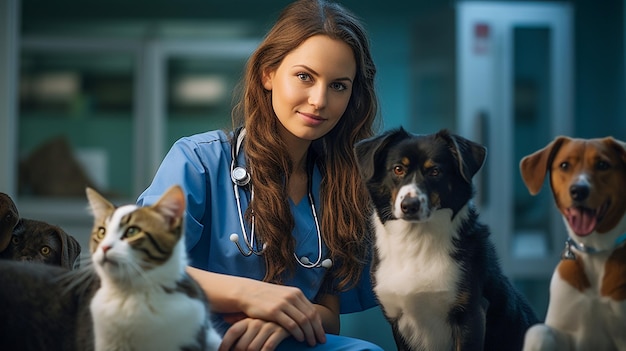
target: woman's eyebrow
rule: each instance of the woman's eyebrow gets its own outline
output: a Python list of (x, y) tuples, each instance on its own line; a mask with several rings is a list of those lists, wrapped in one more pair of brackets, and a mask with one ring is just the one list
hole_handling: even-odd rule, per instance
[[(311, 72), (314, 76), (319, 76), (320, 74), (310, 67), (306, 65), (295, 65), (294, 68), (302, 68), (306, 70)], [(338, 78), (332, 80), (334, 81), (347, 81), (351, 83), (353, 82), (352, 78), (348, 77), (342, 77)]]

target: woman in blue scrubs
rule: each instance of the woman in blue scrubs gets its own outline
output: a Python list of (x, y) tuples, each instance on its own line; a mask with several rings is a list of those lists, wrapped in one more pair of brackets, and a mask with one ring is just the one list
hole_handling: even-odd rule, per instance
[(357, 141), (372, 135), (378, 109), (374, 86), (375, 69), (364, 30), (358, 19), (338, 4), (321, 0), (301, 0), (288, 5), (247, 63), (240, 100), (233, 113), (235, 132), (211, 131), (179, 139), (166, 155), (151, 184), (139, 197), (138, 205), (153, 204), (170, 185), (179, 184), (184, 188), (187, 198), (185, 233), (190, 275), (199, 282), (211, 302), (223, 340), (220, 350), (381, 350), (377, 345), (339, 335), (339, 314), (360, 311), (377, 305), (370, 286), (368, 262), (370, 246), (368, 199), (360, 179), (352, 148)]

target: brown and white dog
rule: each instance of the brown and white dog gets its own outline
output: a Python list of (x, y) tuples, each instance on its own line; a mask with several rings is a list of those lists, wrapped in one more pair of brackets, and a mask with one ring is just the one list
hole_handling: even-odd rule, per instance
[(599, 139), (576, 139), (560, 136), (542, 149), (523, 158), (520, 163), (521, 176), (531, 194), (538, 194), (548, 173), (556, 205), (563, 217), (567, 228), (568, 238), (563, 256), (552, 277), (550, 288), (550, 300), (545, 323), (533, 326), (526, 334), (524, 350), (626, 350), (626, 237), (626, 144), (611, 137)]

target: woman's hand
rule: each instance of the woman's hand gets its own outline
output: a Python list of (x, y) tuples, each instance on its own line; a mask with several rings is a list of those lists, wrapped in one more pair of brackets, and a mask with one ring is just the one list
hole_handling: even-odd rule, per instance
[(311, 347), (319, 342), (324, 343), (326, 339), (321, 317), (318, 311), (315, 307), (305, 296), (300, 289), (292, 287), (254, 281), (256, 286), (252, 289), (248, 291), (247, 298), (241, 301), (242, 312), (251, 317), (274, 322), (285, 329), (298, 341), (306, 341)]
[(242, 313), (247, 317), (275, 323), (301, 342), (305, 341), (312, 346), (318, 343), (326, 343), (326, 338), (321, 315), (317, 308), (306, 297), (299, 288), (268, 283), (250, 279), (208, 272), (194, 268), (188, 267), (187, 271), (202, 287), (211, 303), (212, 309), (219, 313)]
[(275, 323), (253, 318), (244, 318), (235, 323), (228, 329), (223, 338), (220, 346), (219, 351), (242, 350), (258, 350), (269, 351), (273, 350), (285, 339), (290, 336), (290, 333), (280, 326)]

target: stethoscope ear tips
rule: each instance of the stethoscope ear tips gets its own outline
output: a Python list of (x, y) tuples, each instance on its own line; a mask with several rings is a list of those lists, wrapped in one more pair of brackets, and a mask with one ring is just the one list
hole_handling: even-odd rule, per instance
[(308, 257), (304, 256), (299, 259), (300, 263), (306, 267), (306, 268), (321, 267), (328, 269), (332, 267), (332, 260), (328, 258), (323, 260), (319, 265), (313, 265), (310, 261)]
[(333, 263), (331, 259), (326, 259), (321, 262), (321, 266), (327, 269), (331, 268)]
[(236, 243), (238, 242), (239, 238), (238, 239), (238, 234), (234, 233), (232, 233), (229, 238), (230, 241)]

